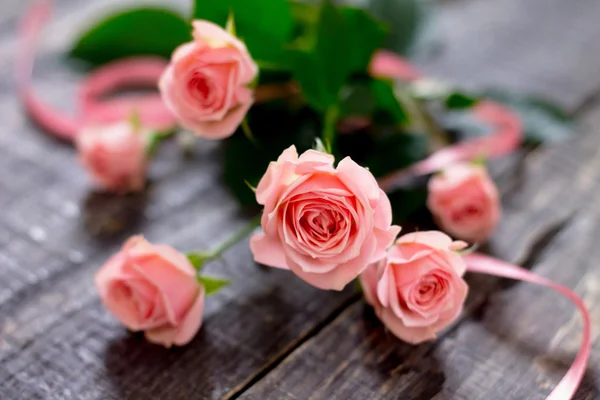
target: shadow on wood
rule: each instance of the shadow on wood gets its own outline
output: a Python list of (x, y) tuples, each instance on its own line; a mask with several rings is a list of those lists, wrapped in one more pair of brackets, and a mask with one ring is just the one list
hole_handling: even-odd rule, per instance
[(93, 191), (88, 194), (84, 200), (83, 208), (84, 212), (84, 223), (87, 231), (94, 237), (104, 239), (119, 237), (125, 233), (135, 231), (140, 225), (143, 218), (144, 209), (148, 199), (150, 188), (148, 187), (143, 191), (138, 193), (134, 193), (122, 195), (108, 192), (98, 191)]

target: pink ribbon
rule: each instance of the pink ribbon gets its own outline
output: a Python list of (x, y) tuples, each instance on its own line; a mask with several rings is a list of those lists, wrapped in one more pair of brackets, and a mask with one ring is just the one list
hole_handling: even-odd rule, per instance
[(158, 93), (129, 96), (125, 98), (104, 98), (110, 94), (121, 89), (136, 87), (145, 87), (156, 88), (158, 80), (167, 65), (167, 61), (152, 57), (138, 57), (121, 60), (108, 64), (96, 70), (84, 80), (79, 90), (78, 103), (80, 115), (74, 116), (62, 113), (43, 102), (34, 92), (31, 81), (34, 62), (34, 49), (44, 23), (49, 16), (51, 9), (51, 0), (40, 0), (35, 3), (24, 16), (21, 27), (21, 50), (18, 55), (16, 74), (18, 93), (29, 115), (47, 131), (62, 139), (73, 140), (80, 129), (88, 124), (112, 123), (126, 119), (135, 111), (138, 115), (142, 124), (152, 129), (163, 131), (173, 129), (176, 125), (176, 121), (162, 101)]
[(548, 287), (558, 292), (566, 297), (574, 303), (578, 308), (583, 318), (583, 334), (580, 348), (573, 363), (559, 383), (547, 398), (547, 400), (567, 400), (572, 398), (580, 384), (586, 369), (591, 350), (591, 323), (589, 313), (583, 301), (577, 295), (567, 288), (527, 270), (482, 254), (474, 253), (476, 254), (468, 254), (463, 256), (466, 263), (468, 271), (487, 274), (516, 280), (529, 282)]
[[(473, 111), (477, 118), (494, 128), (494, 132), (484, 136), (442, 148), (423, 160), (411, 165), (406, 168), (392, 173), (379, 180), (380, 186), (387, 191), (392, 190), (407, 178), (424, 175), (436, 172), (456, 162), (474, 159), (478, 157), (498, 157), (510, 153), (519, 146), (522, 140), (522, 127), (519, 117), (502, 105), (491, 101), (483, 101), (476, 105)], [(415, 67), (395, 54), (387, 51), (380, 51), (374, 57), (370, 69), (373, 76), (411, 81), (418, 79), (422, 76)]]

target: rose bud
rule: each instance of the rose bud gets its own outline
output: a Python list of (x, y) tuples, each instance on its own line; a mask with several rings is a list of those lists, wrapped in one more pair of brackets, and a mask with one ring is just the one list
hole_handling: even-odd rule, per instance
[(150, 131), (136, 129), (135, 124), (124, 121), (115, 124), (100, 126), (89, 126), (80, 131), (75, 140), (80, 162), (84, 165), (97, 183), (106, 189), (119, 192), (136, 191), (143, 189), (146, 177), (147, 155), (147, 147)]
[(360, 277), (366, 301), (373, 306), (377, 315), (384, 324), (395, 336), (409, 343), (416, 344), (436, 337), (436, 333), (450, 324), (459, 316), (469, 288), (462, 277), (466, 269), (465, 263), (456, 251), (466, 246), (465, 242), (454, 242), (446, 234), (436, 231), (410, 233), (400, 237), (388, 252), (387, 258), (370, 266)]
[(193, 131), (196, 135), (210, 139), (222, 139), (233, 134), (242, 121), (253, 102), (253, 91), (247, 86), (257, 77), (258, 69), (248, 52), (246, 46), (238, 39), (217, 25), (207, 21), (198, 20), (193, 22), (193, 40), (178, 47), (173, 53), (170, 64), (160, 79), (159, 88), (164, 101), (183, 127)]
[(347, 157), (334, 169), (334, 156), (313, 150), (309, 150), (298, 157), (295, 147), (291, 146), (281, 154), (276, 163), (272, 162), (256, 188), (257, 203), (264, 205), (261, 223), (265, 234), (257, 234), (251, 238), (250, 245), (256, 262), (274, 267), (289, 269), (296, 275), (317, 288), (341, 290), (370, 264), (383, 258), (387, 249), (393, 242), (400, 228), (391, 225), (392, 217), (390, 202), (370, 172)]
[(488, 174), (484, 166), (467, 163), (459, 163), (453, 165), (437, 174), (430, 179), (428, 187), (429, 191), (427, 205), (435, 219), (442, 229), (454, 236), (472, 242), (480, 242), (485, 240), (492, 234), (500, 219), (501, 209), (498, 191)]
[(166, 245), (153, 245), (140, 236), (136, 236), (129, 239), (118, 253), (110, 258), (98, 272), (95, 279), (97, 288), (104, 304), (126, 327), (133, 331), (144, 331), (148, 341), (169, 347), (174, 344), (180, 346), (189, 343), (201, 326), (204, 308), (205, 290), (196, 277), (196, 271), (186, 256)]

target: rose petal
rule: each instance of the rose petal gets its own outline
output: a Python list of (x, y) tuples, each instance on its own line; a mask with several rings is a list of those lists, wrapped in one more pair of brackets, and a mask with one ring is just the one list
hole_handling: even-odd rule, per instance
[(280, 242), (270, 237), (263, 234), (254, 234), (250, 240), (250, 248), (254, 256), (255, 262), (272, 267), (284, 269), (288, 269), (286, 258)]
[(162, 345), (169, 349), (173, 345), (182, 346), (188, 344), (193, 338), (199, 330), (202, 324), (202, 319), (204, 310), (205, 296), (204, 288), (201, 286), (194, 302), (182, 320), (179, 326), (176, 326), (167, 324), (154, 329), (145, 330), (145, 336), (147, 340), (153, 343)]
[(394, 335), (402, 340), (411, 344), (418, 344), (428, 340), (436, 339), (436, 334), (431, 327), (408, 327), (389, 309), (382, 309), (379, 315), (380, 318), (385, 325)]
[(346, 157), (337, 165), (337, 175), (342, 182), (358, 197), (365, 203), (370, 205), (371, 209), (375, 209), (380, 199), (381, 190), (378, 185), (373, 175), (366, 169), (355, 163), (350, 157)]
[(312, 273), (306, 272), (298, 265), (288, 258), (288, 266), (296, 275), (310, 284), (318, 288), (328, 290), (336, 290), (340, 291), (344, 289), (346, 285), (359, 276), (368, 266), (368, 255), (374, 251), (375, 245), (375, 240), (370, 240), (363, 245), (360, 256), (353, 259), (348, 262), (339, 265), (330, 271), (325, 273)]
[(245, 116), (252, 105), (252, 102), (240, 104), (234, 108), (230, 109), (221, 121), (212, 121), (198, 122), (192, 127), (188, 127), (197, 134), (208, 139), (212, 139), (216, 140), (225, 138), (233, 134), (237, 129)]

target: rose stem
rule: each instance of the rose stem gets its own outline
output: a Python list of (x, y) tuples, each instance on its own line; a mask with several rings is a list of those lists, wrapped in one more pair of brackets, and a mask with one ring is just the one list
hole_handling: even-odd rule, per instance
[(256, 229), (261, 223), (261, 218), (262, 214), (260, 214), (255, 217), (244, 227), (237, 232), (224, 242), (209, 252), (210, 256), (210, 259), (215, 259), (221, 256), (224, 251), (225, 251), (243, 239)]

